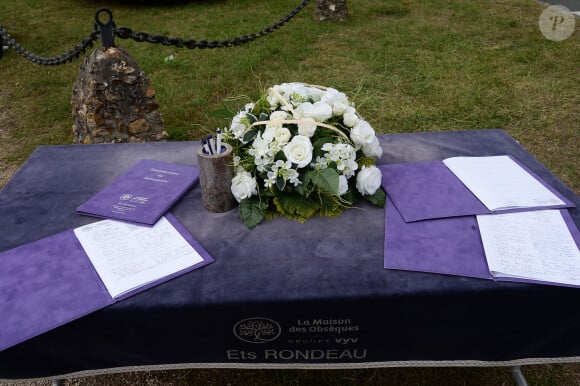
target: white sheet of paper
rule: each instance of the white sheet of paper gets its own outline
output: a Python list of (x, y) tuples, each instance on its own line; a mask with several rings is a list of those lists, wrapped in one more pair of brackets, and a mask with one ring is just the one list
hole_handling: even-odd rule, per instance
[(442, 161), (486, 207), (492, 211), (500, 209), (542, 207), (546, 206), (561, 205), (566, 204), (556, 196), (508, 156), (491, 156), (487, 157), (453, 157)]
[(574, 285), (580, 285), (580, 252), (559, 210), (539, 210), (514, 213), (483, 215), (478, 215), (477, 219), (486, 257), (490, 271), (496, 277), (509, 277), (522, 278)]
[(74, 229), (75, 234), (110, 294), (114, 298), (140, 287), (201, 262), (203, 259), (198, 253), (181, 235), (166, 218), (162, 217), (153, 227), (131, 224), (113, 220), (104, 220)]

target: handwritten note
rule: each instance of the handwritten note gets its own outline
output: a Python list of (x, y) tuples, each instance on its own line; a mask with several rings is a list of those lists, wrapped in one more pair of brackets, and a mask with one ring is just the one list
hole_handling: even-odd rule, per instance
[(492, 211), (500, 209), (521, 208), (544, 207), (566, 204), (508, 156), (491, 156), (489, 157), (454, 157), (446, 159), (444, 163), (487, 208)]
[(580, 252), (559, 210), (541, 210), (534, 211), (504, 214), (478, 215), (477, 219), (489, 269), (492, 274), (497, 277), (511, 277), (574, 285), (580, 285)]
[(104, 220), (74, 229), (74, 233), (84, 249), (110, 294), (114, 298), (140, 287), (201, 262), (203, 259), (197, 252), (181, 235), (166, 218), (162, 217), (155, 225), (151, 227), (131, 224), (113, 220)]

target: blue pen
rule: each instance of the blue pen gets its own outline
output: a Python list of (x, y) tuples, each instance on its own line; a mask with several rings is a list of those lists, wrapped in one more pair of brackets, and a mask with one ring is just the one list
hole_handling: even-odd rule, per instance
[(208, 145), (209, 150), (209, 154), (213, 155), (214, 154), (211, 143), (212, 136), (210, 135), (209, 134), (206, 138), (206, 141)]
[(209, 150), (209, 149), (206, 139), (204, 139), (201, 141), (204, 152), (204, 153), (209, 154), (211, 154)]

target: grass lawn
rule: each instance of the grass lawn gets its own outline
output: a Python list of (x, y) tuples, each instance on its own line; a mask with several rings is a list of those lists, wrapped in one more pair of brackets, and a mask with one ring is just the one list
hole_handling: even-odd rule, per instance
[[(580, 67), (579, 18), (573, 36), (559, 43), (545, 39), (537, 26), (544, 5), (534, 0), (445, 1), (441, 0), (348, 0), (349, 18), (345, 23), (315, 22), (314, 15), (315, 0), (287, 25), (272, 34), (245, 45), (223, 49), (190, 50), (118, 39), (115, 43), (127, 49), (151, 79), (171, 140), (196, 140), (228, 123), (211, 113), (223, 107), (235, 110), (258, 97), (268, 86), (293, 80), (333, 87), (345, 92), (378, 133), (463, 130), (503, 128), (578, 194), (580, 190)], [(112, 9), (117, 26), (127, 26), (135, 30), (199, 40), (218, 40), (255, 32), (284, 16), (300, 0), (204, 0), (175, 2), (164, 6), (127, 1), (77, 0), (14, 0), (0, 2), (0, 24), (23, 46), (38, 55), (50, 57), (64, 53), (92, 32), (95, 9), (104, 5)], [(0, 188), (38, 145), (73, 143), (70, 97), (82, 59), (56, 67), (34, 65), (9, 49), (0, 61)], [(71, 380), (68, 384), (187, 384), (263, 384), (267, 383), (300, 384), (491, 385), (513, 384), (508, 370), (500, 368), (471, 369), (391, 369), (350, 371), (248, 371), (218, 370), (161, 372)], [(531, 385), (580, 385), (580, 365), (545, 365), (523, 368)], [(176, 60), (164, 61), (171, 54)]]

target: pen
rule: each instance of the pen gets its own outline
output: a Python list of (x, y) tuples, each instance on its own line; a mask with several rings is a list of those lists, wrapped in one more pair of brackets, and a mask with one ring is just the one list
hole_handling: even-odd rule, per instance
[(216, 153), (220, 154), (221, 152), (221, 144), (222, 136), (221, 131), (222, 130), (218, 129), (216, 131)]
[(206, 137), (206, 141), (208, 145), (209, 153), (209, 154), (213, 155), (214, 154), (211, 142), (212, 138), (211, 134)]
[(206, 154), (211, 154), (208, 146), (207, 141), (208, 140), (204, 139), (201, 141), (203, 149)]

